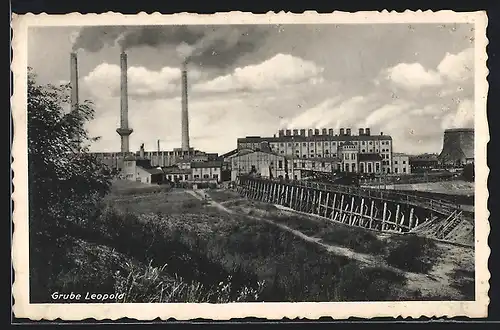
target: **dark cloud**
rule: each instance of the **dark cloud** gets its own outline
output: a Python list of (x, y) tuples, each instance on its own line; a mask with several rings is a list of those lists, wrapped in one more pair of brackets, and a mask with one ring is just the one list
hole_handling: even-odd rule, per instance
[(200, 65), (220, 68), (232, 65), (242, 56), (253, 51), (264, 42), (269, 33), (277, 27), (266, 25), (224, 25), (212, 26), (190, 25), (178, 25), (176, 26), (110, 26), (84, 27), (80, 32), (73, 45), (73, 50), (83, 49), (92, 52), (96, 52), (107, 46), (119, 45), (124, 50), (144, 46), (155, 47), (168, 46), (182, 49), (178, 46), (184, 46), (183, 52), (178, 55), (189, 61)]

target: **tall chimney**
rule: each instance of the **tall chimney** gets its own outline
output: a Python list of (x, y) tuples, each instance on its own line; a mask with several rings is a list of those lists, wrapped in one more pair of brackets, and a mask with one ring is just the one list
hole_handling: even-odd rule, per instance
[(76, 52), (72, 52), (70, 56), (70, 74), (71, 96), (71, 110), (74, 111), (77, 109), (79, 103), (79, 99), (78, 74), (78, 67), (77, 56)]
[(120, 121), (120, 127), (115, 131), (121, 136), (121, 153), (129, 153), (129, 137), (133, 130), (128, 127), (128, 91), (127, 72), (128, 68), (127, 61), (127, 54), (123, 51), (120, 56), (121, 79), (120, 96), (121, 94)]
[(189, 151), (190, 146), (189, 145), (189, 129), (188, 106), (188, 98), (187, 91), (188, 87), (186, 62), (184, 62), (182, 66), (182, 79), (181, 83), (182, 93), (182, 100), (181, 125), (182, 143), (181, 147), (182, 151)]

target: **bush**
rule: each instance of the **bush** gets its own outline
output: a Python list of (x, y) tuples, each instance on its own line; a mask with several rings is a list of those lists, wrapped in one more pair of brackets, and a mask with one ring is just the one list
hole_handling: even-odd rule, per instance
[(392, 300), (396, 296), (395, 292), (398, 286), (402, 286), (407, 282), (404, 276), (383, 268), (361, 268), (353, 262), (352, 262), (341, 269), (339, 275), (336, 279), (336, 286), (338, 298), (344, 301), (375, 301)]
[(428, 239), (414, 235), (409, 235), (409, 234), (402, 237), (398, 243), (397, 241), (395, 248), (390, 251), (386, 261), (391, 265), (404, 270), (417, 273), (428, 273), (433, 267), (437, 259), (437, 247), (435, 243)]
[(340, 245), (361, 253), (382, 254), (385, 249), (385, 245), (374, 233), (362, 229), (337, 226), (333, 228), (327, 228), (321, 236), (322, 239), (327, 243)]

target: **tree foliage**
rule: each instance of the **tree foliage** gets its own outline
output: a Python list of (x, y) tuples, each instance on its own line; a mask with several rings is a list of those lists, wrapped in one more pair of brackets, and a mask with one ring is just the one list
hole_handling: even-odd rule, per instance
[[(69, 85), (63, 85), (58, 87), (50, 85), (44, 86), (37, 84), (35, 74), (29, 68), (27, 93), (28, 101), (27, 113), (28, 127), (28, 162), (29, 184), (29, 217), (32, 276), (34, 268), (36, 275), (47, 277), (47, 273), (54, 273), (47, 269), (52, 249), (58, 247), (68, 236), (68, 229), (89, 220), (97, 208), (97, 204), (110, 189), (110, 176), (105, 166), (88, 152), (89, 144), (97, 139), (90, 137), (85, 127), (86, 123), (93, 118), (94, 111), (91, 102), (85, 102), (70, 112)], [(60, 252), (53, 251), (52, 255)]]

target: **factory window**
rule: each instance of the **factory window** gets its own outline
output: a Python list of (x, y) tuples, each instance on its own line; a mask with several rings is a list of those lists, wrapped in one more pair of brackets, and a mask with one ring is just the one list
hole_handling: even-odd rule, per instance
[(297, 163), (295, 161), (293, 164), (294, 168), (298, 167), (297, 166)]
[(311, 166), (313, 167), (311, 168), (315, 168), (315, 162), (312, 162)]
[(396, 161), (395, 159), (394, 164), (397, 165), (398, 163), (397, 159)]
[(379, 149), (376, 149), (377, 154), (379, 151)]
[(360, 168), (360, 172), (363, 173), (364, 173), (364, 163), (360, 163), (360, 167), (358, 168)]
[(356, 164), (354, 163), (351, 164), (352, 172), (356, 172)]
[(404, 164), (406, 164), (406, 161), (404, 160), (401, 162)]
[(307, 146), (307, 143), (303, 142), (305, 143), (302, 143), (302, 147), (303, 145), (304, 147)]
[(284, 151), (283, 150), (279, 153), (284, 154)]
[(405, 172), (406, 174), (406, 167), (404, 167), (402, 169), (404, 174)]
[(305, 168), (306, 163), (304, 162), (302, 162), (302, 168)]
[(352, 153), (351, 156), (351, 160), (355, 160), (356, 158), (356, 154)]
[(294, 175), (294, 180), (297, 180), (298, 179), (297, 175)]
[(319, 158), (323, 156), (321, 154), (317, 154), (318, 159)]
[(213, 174), (213, 179), (218, 179), (218, 174)]
[(329, 151), (327, 150), (323, 151), (326, 153), (324, 154), (329, 154)]
[(362, 141), (362, 145), (365, 145), (366, 142), (364, 141)]
[(283, 147), (284, 145), (284, 143), (280, 143), (280, 146)]
[(167, 176), (167, 177), (170, 182), (172, 180), (172, 176), (170, 175)]
[(185, 175), (185, 180), (189, 180), (189, 175)]
[(368, 173), (372, 173), (372, 163), (368, 163), (367, 166), (368, 171), (367, 169), (367, 171)]
[(292, 145), (292, 143), (288, 143), (288, 147), (291, 147)]
[(362, 149), (362, 153), (365, 153), (365, 149)]
[(380, 171), (380, 163), (377, 162), (375, 165), (376, 167), (376, 172), (379, 173)]
[(325, 166), (325, 162), (322, 162), (321, 165), (324, 169)]
[(358, 145), (358, 142), (356, 141), (353, 143), (356, 145)]
[(312, 141), (310, 144), (311, 147), (314, 147), (314, 143)]
[(297, 148), (295, 151), (297, 154), (300, 153), (300, 152)]
[(295, 143), (296, 148), (297, 147), (301, 145), (299, 143)]
[(274, 164), (273, 160), (272, 162), (271, 160), (270, 165), (273, 166)]
[(307, 155), (305, 154), (304, 153), (303, 158), (307, 158)]
[(203, 177), (205, 179), (209, 179), (209, 175), (208, 174), (204, 174)]
[(369, 144), (372, 145), (373, 143), (374, 142), (370, 141)]
[(394, 174), (395, 172), (397, 175), (398, 171), (398, 168), (395, 168), (394, 170)]
[(283, 162), (284, 161), (280, 160), (278, 162), (278, 168), (281, 169), (283, 168)]

